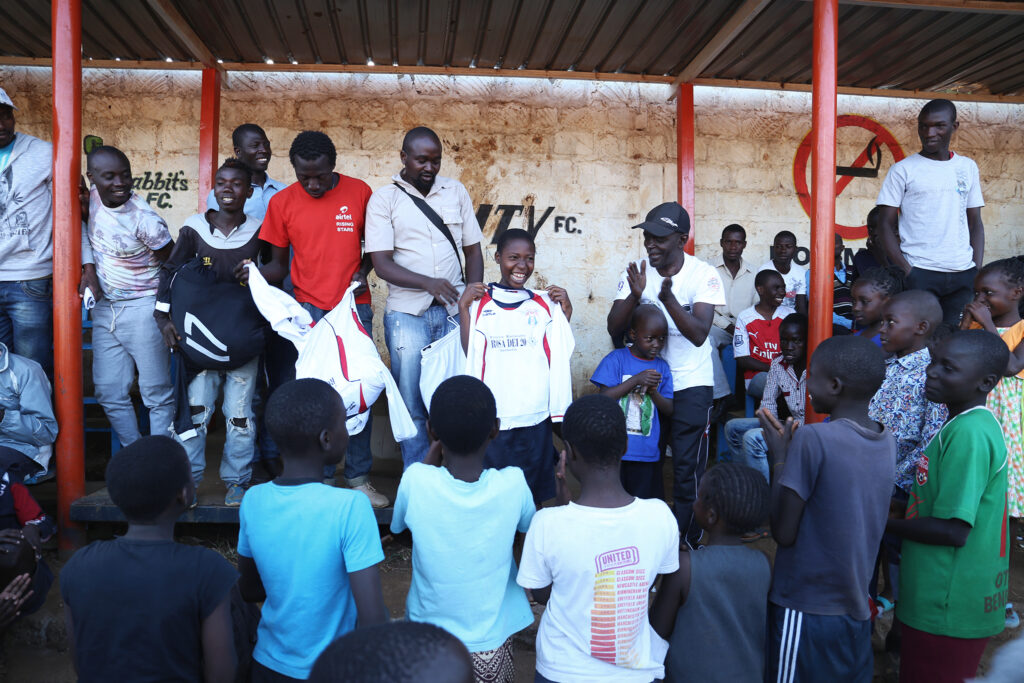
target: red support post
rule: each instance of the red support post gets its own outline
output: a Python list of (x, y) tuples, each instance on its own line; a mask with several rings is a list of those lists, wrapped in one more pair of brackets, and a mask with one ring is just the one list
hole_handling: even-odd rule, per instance
[[(814, 0), (812, 107), (813, 125), (811, 202), (812, 200), (809, 306), (809, 358), (818, 344), (831, 336), (832, 328), (836, 163), (837, 79), (838, 25), (838, 0)], [(823, 417), (814, 413), (808, 400), (806, 418), (808, 422), (819, 422)]]
[(688, 212), (691, 222), (689, 236), (685, 249), (688, 254), (694, 254), (695, 220), (695, 154), (694, 150), (695, 128), (694, 96), (692, 83), (680, 83), (677, 98), (677, 165), (678, 201)]
[(204, 68), (202, 72), (201, 107), (199, 151), (199, 213), (205, 212), (207, 195), (212, 188), (218, 160), (218, 140), (220, 116), (221, 90), (221, 72), (213, 68)]
[(81, 308), (78, 290), (81, 268), (81, 214), (77, 186), (81, 173), (82, 84), (81, 79), (81, 0), (52, 0), (52, 18), (53, 148), (54, 152), (53, 171), (53, 307), (56, 415), (60, 429), (56, 445), (59, 539), (60, 551), (67, 552), (83, 545), (85, 540), (84, 527), (70, 520), (70, 505), (85, 494)]

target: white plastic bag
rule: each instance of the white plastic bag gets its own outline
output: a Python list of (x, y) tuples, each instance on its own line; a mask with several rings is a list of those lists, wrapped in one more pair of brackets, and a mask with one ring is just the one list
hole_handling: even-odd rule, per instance
[(454, 318), (448, 317), (450, 329), (445, 336), (425, 347), (421, 351), (421, 372), (419, 386), (422, 399), (425, 407), (429, 410), (431, 398), (439, 385), (445, 380), (453, 376), (464, 373), (466, 362), (466, 356), (462, 348), (460, 326)]

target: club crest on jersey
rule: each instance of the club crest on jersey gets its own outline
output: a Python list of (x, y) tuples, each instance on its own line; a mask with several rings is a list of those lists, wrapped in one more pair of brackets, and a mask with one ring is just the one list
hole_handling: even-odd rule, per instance
[(929, 460), (927, 455), (923, 455), (919, 461), (918, 464), (915, 477), (918, 485), (923, 486), (927, 484), (928, 478), (928, 472)]
[(536, 326), (539, 324), (538, 315), (536, 311), (531, 310), (526, 313), (526, 321), (529, 326)]

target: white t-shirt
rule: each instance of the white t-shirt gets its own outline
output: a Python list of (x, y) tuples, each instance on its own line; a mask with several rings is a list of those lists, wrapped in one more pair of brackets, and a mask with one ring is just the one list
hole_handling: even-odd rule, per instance
[(594, 683), (605, 681), (646, 683), (664, 677), (664, 658), (669, 645), (655, 633), (648, 621), (648, 592), (656, 576), (678, 570), (679, 535), (677, 522), (666, 504), (658, 499), (638, 499), (622, 508), (593, 508), (574, 504), (537, 511), (526, 537), (517, 582), (526, 589), (553, 587), (536, 639), (538, 673), (560, 683)]
[[(695, 346), (681, 333), (659, 298), (664, 279), (648, 261), (646, 267), (646, 285), (639, 304), (652, 304), (660, 308), (668, 321), (669, 336), (661, 355), (672, 369), (673, 391), (699, 386), (713, 386), (713, 373), (711, 360), (712, 348), (709, 336), (700, 347)], [(686, 255), (683, 265), (679, 272), (671, 277), (673, 293), (681, 305), (689, 312), (695, 303), (706, 303), (716, 307), (726, 303), (723, 285), (716, 269), (692, 255)], [(626, 270), (621, 274), (615, 299), (622, 300), (629, 296), (630, 290)]]
[(889, 169), (878, 197), (876, 204), (900, 208), (899, 233), (902, 252), (910, 266), (941, 272), (959, 272), (971, 269), (974, 264), (966, 213), (966, 209), (984, 206), (978, 168), (974, 160), (954, 153), (948, 161), (938, 161), (927, 158), (918, 153), (896, 163)]
[[(786, 296), (782, 305), (791, 308), (796, 309), (796, 295), (807, 295), (807, 276), (808, 269), (795, 263), (791, 262), (789, 272), (785, 274), (780, 273), (785, 283), (786, 289)], [(772, 270), (779, 272), (775, 266), (773, 261), (769, 260), (758, 269), (758, 273), (767, 270)]]

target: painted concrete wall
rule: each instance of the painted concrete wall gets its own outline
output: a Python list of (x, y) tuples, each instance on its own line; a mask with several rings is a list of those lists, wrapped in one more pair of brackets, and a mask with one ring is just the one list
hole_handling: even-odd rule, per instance
[[(585, 388), (590, 372), (610, 346), (603, 323), (622, 268), (643, 252), (638, 234), (629, 230), (653, 205), (675, 198), (675, 105), (666, 101), (666, 86), (522, 79), (230, 73), (222, 100), (221, 155), (230, 155), (230, 130), (241, 122), (256, 122), (265, 128), (275, 150), (269, 173), (279, 179), (292, 180), (286, 152), (294, 134), (304, 129), (324, 130), (339, 148), (338, 170), (380, 187), (399, 169), (398, 150), (405, 129), (426, 124), (439, 132), (445, 146), (442, 173), (462, 179), (485, 220), (487, 278), (497, 277), (490, 240), (501, 225), (537, 229), (538, 253), (534, 287), (555, 283), (565, 287), (574, 301), (577, 350), (574, 366), (577, 393)], [(799, 145), (810, 128), (810, 94), (697, 87), (696, 92), (696, 227), (697, 255), (712, 258), (722, 226), (737, 221), (749, 230), (747, 258), (758, 263), (768, 259), (768, 246), (778, 229), (794, 230), (801, 245), (807, 245), (810, 224), (794, 188), (794, 161)], [(83, 130), (123, 149), (131, 158), (139, 189), (175, 229), (197, 208), (197, 160), (200, 78), (197, 72), (85, 70)], [(1020, 169), (1024, 164), (1024, 105), (964, 104), (959, 105), (961, 126), (952, 147), (978, 161), (987, 205), (984, 211), (989, 259), (1024, 252), (1019, 225), (1024, 223)], [(19, 129), (48, 139), (52, 136), (49, 69), (0, 67), (0, 83), (16, 101)], [(882, 124), (905, 154), (918, 151), (915, 121), (922, 101), (840, 96), (838, 113), (860, 115)], [(838, 199), (837, 221), (856, 228), (872, 206), (894, 152), (884, 144), (877, 178), (852, 178)], [(876, 133), (849, 125), (839, 130), (838, 164), (851, 166)], [(383, 306), (385, 286), (377, 281), (373, 290), (378, 309)], [(379, 325), (376, 337), (386, 357)]]

